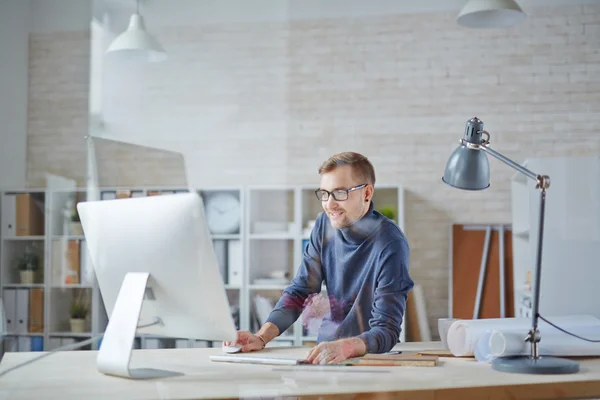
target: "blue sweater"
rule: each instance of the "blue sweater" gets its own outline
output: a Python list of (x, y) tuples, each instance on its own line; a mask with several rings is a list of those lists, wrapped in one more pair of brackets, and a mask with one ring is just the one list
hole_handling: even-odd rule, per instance
[(398, 343), (408, 292), (415, 286), (408, 273), (409, 249), (406, 237), (398, 226), (378, 212), (371, 203), (369, 211), (349, 228), (337, 229), (332, 227), (326, 214), (322, 212), (317, 218), (308, 243), (303, 253), (303, 260), (295, 277), (286, 289), (267, 320), (277, 326), (282, 334), (298, 319), (309, 295), (320, 292), (324, 280), (330, 305), (330, 311), (323, 319), (316, 342), (329, 341), (357, 336), (365, 341), (368, 353), (381, 353), (389, 351)]

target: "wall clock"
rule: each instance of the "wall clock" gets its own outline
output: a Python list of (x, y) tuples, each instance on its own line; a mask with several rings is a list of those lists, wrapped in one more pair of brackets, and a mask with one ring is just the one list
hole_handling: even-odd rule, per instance
[(236, 233), (239, 231), (241, 216), (241, 211), (240, 202), (237, 197), (229, 193), (214, 193), (207, 197), (206, 204), (206, 213), (208, 226), (211, 233), (216, 234), (227, 234)]

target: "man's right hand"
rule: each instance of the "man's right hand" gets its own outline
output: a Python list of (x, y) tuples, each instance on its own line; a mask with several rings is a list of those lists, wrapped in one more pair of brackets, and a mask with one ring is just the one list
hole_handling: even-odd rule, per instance
[(232, 342), (223, 342), (223, 345), (228, 346), (242, 346), (241, 352), (249, 352), (261, 350), (264, 348), (264, 344), (260, 337), (248, 331), (238, 331), (236, 341)]

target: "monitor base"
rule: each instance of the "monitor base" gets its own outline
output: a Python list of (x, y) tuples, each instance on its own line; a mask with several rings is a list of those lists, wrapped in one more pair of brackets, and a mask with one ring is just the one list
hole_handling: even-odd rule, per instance
[(117, 375), (119, 376), (136, 380), (140, 380), (155, 379), (166, 378), (178, 376), (183, 376), (184, 374), (180, 372), (164, 370), (147, 368), (135, 368), (131, 369), (128, 369), (128, 376)]
[(99, 372), (108, 375), (132, 379), (153, 379), (184, 375), (178, 372), (146, 368), (129, 369), (129, 366), (139, 319), (150, 274), (139, 272), (129, 272), (125, 276), (117, 297), (114, 308), (109, 320), (97, 357), (97, 367)]

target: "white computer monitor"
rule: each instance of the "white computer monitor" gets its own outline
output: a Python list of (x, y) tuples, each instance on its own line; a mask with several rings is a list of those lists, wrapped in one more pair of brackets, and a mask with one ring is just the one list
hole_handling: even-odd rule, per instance
[(109, 320), (97, 357), (97, 367), (101, 373), (130, 378), (146, 378), (175, 375), (180, 373), (156, 369), (131, 369), (129, 365), (136, 333), (162, 335), (168, 337), (221, 341), (230, 341), (236, 339), (236, 330), (211, 238), (206, 222), (202, 198), (195, 191), (167, 195), (84, 202), (77, 205), (89, 253)]

